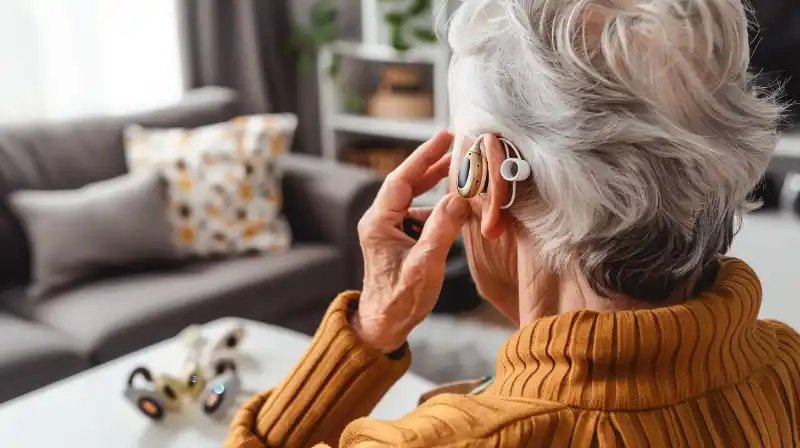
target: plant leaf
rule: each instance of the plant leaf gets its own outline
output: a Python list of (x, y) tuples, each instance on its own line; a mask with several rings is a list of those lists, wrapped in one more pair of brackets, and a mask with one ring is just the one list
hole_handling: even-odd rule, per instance
[(391, 26), (398, 27), (405, 23), (406, 19), (403, 13), (396, 11), (392, 11), (394, 12), (389, 12), (385, 14), (384, 18), (385, 22)]
[(305, 47), (306, 47), (309, 41), (309, 34), (303, 29), (299, 27), (293, 27), (291, 31), (289, 44), (291, 48), (300, 51)]
[(331, 0), (317, 0), (312, 6), (310, 10), (310, 21), (312, 26), (322, 24), (329, 22), (332, 12), (335, 20), (337, 12), (336, 8), (332, 5)]
[(430, 43), (434, 43), (438, 41), (436, 34), (431, 29), (425, 28), (415, 28), (412, 32), (415, 38), (421, 42)]
[(417, 16), (427, 11), (430, 7), (430, 0), (413, 0), (413, 2), (410, 6), (408, 10), (408, 16), (413, 17)]
[(350, 113), (358, 113), (364, 111), (365, 101), (361, 96), (354, 92), (350, 91), (345, 93), (345, 109)]
[(337, 38), (338, 34), (338, 27), (334, 24), (328, 24), (330, 25), (320, 26), (314, 29), (314, 33), (311, 37), (313, 44), (318, 48), (330, 43), (334, 42)]
[(342, 62), (342, 58), (341, 54), (333, 53), (331, 63), (328, 69), (328, 75), (332, 78), (337, 78), (341, 70)]
[(402, 32), (402, 28), (398, 27), (392, 28), (391, 39), (391, 45), (396, 51), (400, 52), (404, 52), (408, 51), (411, 47), (410, 45), (404, 37)]
[(324, 25), (334, 23), (338, 20), (338, 10), (331, 8), (333, 9), (326, 10), (322, 16), (319, 25)]
[(298, 62), (298, 70), (300, 75), (304, 77), (310, 75), (313, 69), (313, 56), (309, 53), (304, 53), (299, 56)]

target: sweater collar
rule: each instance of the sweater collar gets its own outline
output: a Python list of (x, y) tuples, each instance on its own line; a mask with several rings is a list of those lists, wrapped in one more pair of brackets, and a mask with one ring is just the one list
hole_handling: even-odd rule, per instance
[(545, 399), (575, 407), (610, 411), (639, 410), (673, 404), (739, 381), (775, 357), (776, 336), (756, 323), (761, 297), (761, 284), (752, 269), (741, 260), (723, 259), (714, 287), (683, 304), (655, 309), (609, 312), (577, 311), (540, 319), (519, 329), (499, 350), (496, 368), (496, 379), (488, 389), (496, 394)]

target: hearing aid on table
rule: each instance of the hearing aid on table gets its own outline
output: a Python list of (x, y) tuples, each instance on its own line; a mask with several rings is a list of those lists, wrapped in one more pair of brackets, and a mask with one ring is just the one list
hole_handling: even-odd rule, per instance
[[(163, 389), (159, 387), (149, 369), (145, 367), (138, 367), (130, 374), (124, 394), (125, 398), (147, 417), (157, 421), (163, 419), (166, 410), (169, 406), (166, 403), (167, 399), (162, 394)], [(145, 380), (144, 384), (135, 385), (134, 383), (139, 375)], [(176, 399), (178, 394), (175, 394)]]
[(206, 385), (206, 379), (200, 364), (196, 362), (188, 362), (184, 367), (183, 375), (181, 376), (182, 382), (182, 388), (181, 392), (192, 399), (197, 399), (203, 391)]
[(164, 405), (169, 411), (176, 412), (180, 411), (182, 408), (182, 398), (181, 393), (184, 389), (182, 383), (176, 378), (168, 374), (160, 374), (155, 376), (154, 381), (157, 391), (161, 397)]
[(203, 412), (207, 415), (211, 416), (224, 415), (227, 410), (236, 405), (236, 398), (242, 391), (241, 381), (237, 372), (235, 363), (229, 359), (221, 359), (215, 364), (214, 369), (215, 377), (209, 381), (203, 394), (201, 403)]
[(229, 353), (235, 350), (239, 347), (244, 336), (245, 331), (243, 326), (239, 325), (228, 332), (216, 343), (212, 349), (212, 354), (217, 353)]
[[(460, 195), (468, 199), (487, 192), (488, 188), (489, 175), (488, 162), (485, 155), (484, 136), (480, 135), (474, 142), (459, 166), (457, 189)], [(514, 203), (516, 196), (516, 183), (528, 179), (531, 174), (530, 164), (522, 158), (521, 154), (514, 144), (502, 137), (497, 137), (504, 149), (506, 158), (501, 165), (500, 174), (503, 179), (512, 183), (512, 192), (509, 201), (500, 209), (507, 209)], [(513, 158), (510, 153), (510, 149), (516, 154)]]

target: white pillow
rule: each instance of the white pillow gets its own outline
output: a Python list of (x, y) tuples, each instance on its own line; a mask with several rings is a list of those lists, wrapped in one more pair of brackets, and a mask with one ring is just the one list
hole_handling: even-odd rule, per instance
[(240, 116), (230, 121), (193, 129), (146, 129), (136, 125), (129, 126), (124, 132), (125, 154), (131, 172), (160, 170), (168, 184), (167, 216), (173, 228), (174, 240), (183, 254), (199, 256), (284, 251), (291, 245), (291, 231), (282, 213), (281, 175), (277, 159), (289, 148), (297, 123), (296, 116), (289, 114)]

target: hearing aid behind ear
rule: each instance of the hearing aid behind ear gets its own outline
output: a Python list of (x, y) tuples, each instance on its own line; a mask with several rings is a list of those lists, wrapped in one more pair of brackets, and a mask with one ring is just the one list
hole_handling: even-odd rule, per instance
[(460, 195), (466, 198), (470, 198), (474, 197), (480, 193), (485, 193), (488, 187), (488, 164), (486, 159), (482, 150), (483, 138), (481, 135), (472, 145), (462, 161), (459, 169), (458, 176), (457, 189)]
[[(476, 139), (463, 159), (459, 168), (457, 190), (461, 196), (469, 199), (487, 191), (489, 176), (488, 163), (485, 155), (484, 136), (482, 135)], [(526, 179), (531, 176), (531, 168), (529, 163), (523, 159), (518, 149), (508, 140), (502, 137), (497, 137), (505, 151), (506, 158), (501, 165), (500, 170), (501, 177), (505, 180), (512, 183), (512, 192), (509, 201), (500, 209), (506, 209), (513, 205), (516, 195), (516, 183)], [(515, 157), (510, 156), (510, 150), (514, 151)]]

